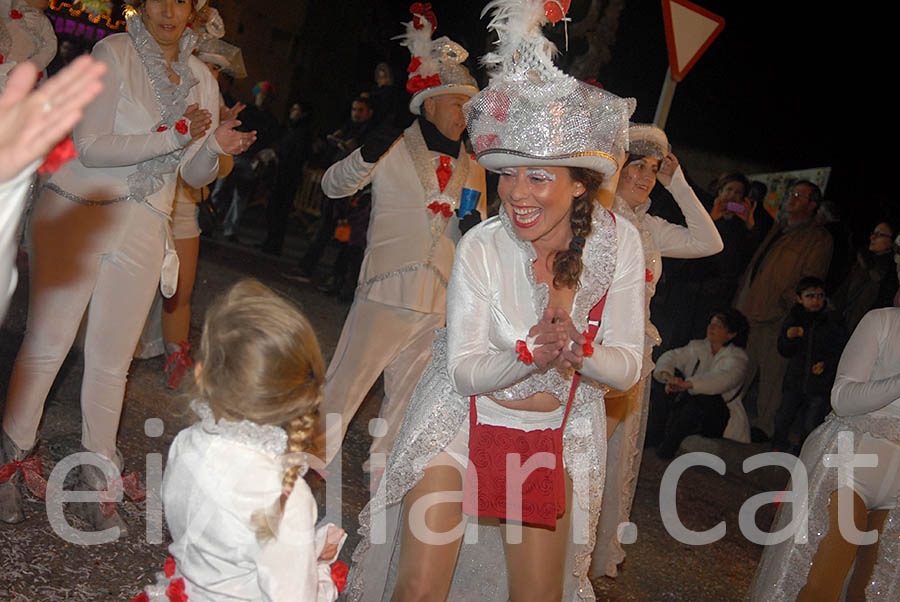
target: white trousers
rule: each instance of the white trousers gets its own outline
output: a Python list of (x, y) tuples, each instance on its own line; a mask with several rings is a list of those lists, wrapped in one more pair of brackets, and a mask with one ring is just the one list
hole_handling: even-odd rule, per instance
[(127, 201), (104, 206), (88, 206), (76, 203), (45, 189), (35, 205), (32, 220), (32, 251), (30, 257), (30, 292), (26, 332), (13, 369), (3, 419), (3, 429), (21, 449), (29, 449), (33, 446), (47, 394), (73, 342), (87, 307), (87, 318), (81, 398), (82, 412), (82, 442), (85, 448), (111, 459), (116, 457), (116, 438), (123, 402), (127, 373), (136, 344), (159, 282), (165, 235), (165, 219), (143, 204)]
[(335, 413), (341, 416), (340, 422), (327, 430), (326, 463), (330, 463), (339, 450), (349, 424), (380, 374), (384, 372), (384, 396), (379, 415), (387, 424), (387, 432), (376, 432), (370, 452), (389, 454), (413, 392), (430, 360), (434, 331), (444, 325), (445, 317), (444, 313), (424, 313), (379, 303), (356, 297), (345, 322), (340, 338), (326, 374), (324, 397), (319, 409), (321, 418), (326, 421), (328, 414)]

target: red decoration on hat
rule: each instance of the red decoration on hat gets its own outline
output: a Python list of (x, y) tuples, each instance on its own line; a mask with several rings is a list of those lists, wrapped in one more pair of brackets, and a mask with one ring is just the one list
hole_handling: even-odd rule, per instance
[(347, 565), (342, 561), (338, 560), (331, 565), (331, 577), (340, 595), (346, 588), (349, 569)]
[(550, 0), (544, 4), (546, 18), (552, 23), (556, 23), (563, 19), (568, 11), (572, 0)]
[(437, 19), (430, 3), (415, 2), (410, 7), (410, 11), (414, 16), (414, 26), (416, 29), (420, 29), (424, 26), (423, 19), (429, 21), (432, 27), (432, 32), (436, 30), (437, 26)]
[(441, 193), (443, 192), (448, 182), (452, 175), (452, 168), (450, 162), (450, 157), (443, 155), (439, 156), (440, 164), (436, 169), (436, 173)]
[(499, 137), (495, 134), (484, 134), (476, 137), (474, 144), (475, 146), (476, 152), (480, 153), (491, 148), (499, 147)]
[(409, 93), (414, 94), (426, 88), (438, 86), (442, 83), (440, 76), (436, 73), (423, 78), (420, 74), (408, 79), (406, 88)]
[(23, 17), (22, 13), (17, 10), (14, 9), (10, 11), (10, 18), (15, 20), (22, 19)]
[(183, 135), (188, 133), (188, 126), (186, 121), (187, 120), (183, 119), (175, 123), (175, 128), (178, 133)]
[(533, 363), (533, 355), (529, 349), (526, 342), (522, 340), (517, 340), (516, 343), (515, 350), (518, 354), (518, 360), (519, 360), (526, 364), (530, 364)]
[(418, 56), (413, 56), (407, 69), (407, 73), (413, 73), (417, 71), (421, 65), (421, 60)]
[(490, 115), (497, 121), (502, 123), (507, 120), (510, 103), (509, 97), (505, 94), (501, 92), (492, 90), (487, 90), (485, 94), (486, 101), (489, 108)]
[(58, 143), (48, 154), (43, 162), (38, 168), (38, 173), (54, 173), (64, 164), (77, 156), (77, 152), (71, 137), (66, 137)]
[(587, 84), (591, 85), (600, 89), (604, 89), (604, 86), (595, 78), (592, 77), (585, 80), (584, 80)]

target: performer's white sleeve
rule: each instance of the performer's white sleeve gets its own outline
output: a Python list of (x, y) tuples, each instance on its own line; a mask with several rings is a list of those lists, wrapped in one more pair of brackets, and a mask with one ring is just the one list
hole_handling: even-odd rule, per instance
[(887, 322), (888, 312), (882, 311), (874, 311), (866, 314), (855, 329), (845, 347), (838, 365), (836, 377), (831, 394), (831, 404), (836, 414), (843, 416), (858, 415), (881, 409), (900, 398), (900, 374), (877, 380), (871, 380), (873, 370), (879, 354), (879, 334), (889, 332), (890, 328)]
[(351, 196), (368, 184), (371, 179), (376, 163), (369, 163), (363, 160), (361, 154), (361, 149), (357, 148), (345, 158), (331, 165), (323, 176), (322, 183), (322, 189), (327, 197), (335, 199)]
[(179, 134), (174, 126), (162, 132), (151, 132), (127, 135), (113, 133), (116, 122), (117, 107), (120, 100), (122, 77), (127, 76), (128, 65), (120, 65), (120, 58), (116, 56), (111, 44), (97, 43), (91, 56), (107, 65), (107, 71), (102, 79), (103, 89), (99, 96), (85, 108), (83, 117), (74, 129), (73, 139), (81, 161), (86, 167), (118, 167), (135, 165), (143, 161), (169, 153), (185, 146), (191, 141), (190, 134)]
[(685, 217), (687, 227), (674, 224), (655, 216), (646, 216), (645, 221), (662, 256), (681, 258), (697, 258), (709, 256), (721, 252), (724, 246), (715, 224), (687, 182), (680, 166), (678, 166), (667, 189), (671, 193)]
[(615, 274), (610, 287), (600, 326), (595, 339), (593, 355), (584, 359), (581, 371), (583, 375), (622, 391), (626, 390), (635, 384), (640, 377), (643, 354), (645, 319), (645, 279), (646, 269), (638, 232), (632, 224), (620, 218), (617, 222), (618, 247)]
[[(448, 291), (447, 306), (448, 373), (455, 390), (462, 395), (475, 395), (503, 389), (528, 376), (535, 368), (518, 360), (518, 354), (514, 348), (492, 351), (490, 343), (490, 328), (497, 311), (492, 305), (491, 272), (486, 262), (483, 241), (467, 235), (461, 239), (454, 260)], [(524, 332), (518, 338), (525, 341), (528, 332)]]

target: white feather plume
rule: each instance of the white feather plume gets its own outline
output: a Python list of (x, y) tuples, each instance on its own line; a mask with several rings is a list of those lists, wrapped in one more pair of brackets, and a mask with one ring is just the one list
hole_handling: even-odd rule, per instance
[(548, 74), (562, 74), (553, 64), (552, 59), (557, 50), (555, 45), (544, 37), (541, 30), (542, 26), (548, 22), (544, 8), (545, 0), (493, 0), (485, 6), (481, 16), (494, 11), (487, 29), (497, 32), (498, 38), (495, 50), (482, 57), (481, 62), (494, 75), (512, 75), (534, 70)]
[(416, 16), (414, 15), (413, 20), (404, 24), (406, 32), (394, 38), (400, 40), (400, 44), (408, 48), (412, 57), (419, 57), (421, 61), (421, 65), (417, 72), (427, 75), (437, 73), (439, 69), (439, 65), (435, 57), (432, 56), (432, 28), (430, 22), (424, 19), (424, 26), (418, 29), (415, 26)]

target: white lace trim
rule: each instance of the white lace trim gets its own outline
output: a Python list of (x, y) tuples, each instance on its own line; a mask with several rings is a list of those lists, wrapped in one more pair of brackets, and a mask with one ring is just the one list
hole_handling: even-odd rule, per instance
[(253, 448), (268, 454), (277, 456), (285, 453), (288, 439), (287, 434), (283, 428), (273, 425), (261, 425), (249, 420), (243, 420), (238, 422), (221, 419), (217, 421), (207, 402), (200, 399), (194, 399), (190, 404), (192, 409), (201, 420), (201, 424), (204, 431), (236, 442), (242, 445)]

